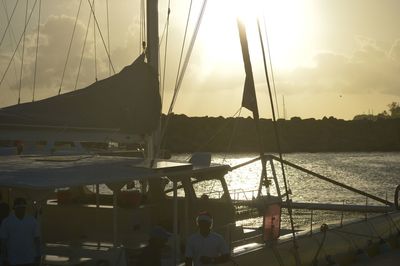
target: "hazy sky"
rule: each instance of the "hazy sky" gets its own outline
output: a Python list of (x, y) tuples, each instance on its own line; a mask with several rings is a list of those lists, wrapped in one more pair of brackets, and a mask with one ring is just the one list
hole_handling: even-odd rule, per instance
[[(265, 42), (264, 21), (267, 28), (275, 84), (281, 118), (283, 114), (283, 96), (285, 100), (287, 118), (298, 116), (304, 118), (330, 116), (351, 120), (355, 114), (376, 113), (385, 110), (390, 102), (400, 101), (400, 18), (400, 1), (396, 0), (278, 0), (260, 1), (252, 0), (209, 0), (177, 102), (174, 111), (192, 116), (231, 116), (239, 109), (245, 76), (235, 17), (239, 16), (246, 22), (259, 104), (262, 116), (270, 117), (270, 109), (255, 16), (260, 16)], [(40, 33), (36, 83), (36, 99), (52, 96), (58, 92), (80, 0), (42, 0)], [(111, 59), (117, 72), (130, 63), (139, 55), (140, 9), (140, 0), (109, 0)], [(168, 109), (177, 71), (177, 64), (184, 34), (184, 29), (190, 1), (180, 0), (171, 0), (171, 6), (164, 104), (164, 110)], [(89, 16), (89, 3), (83, 0), (61, 91), (66, 92), (74, 89)], [(32, 101), (33, 77), (35, 58), (39, 0), (37, 0), (27, 31), (25, 42), (24, 61), (21, 95), (22, 101)], [(0, 47), (0, 79), (4, 73), (23, 30), (25, 16), (26, 0), (20, 0), (8, 30)], [(0, 88), (0, 107), (15, 104), (18, 98), (22, 49), (22, 42)], [(95, 81), (93, 18), (90, 25), (77, 87), (81, 88)], [(97, 31), (96, 45), (98, 80), (109, 76), (109, 67), (100, 36)], [(16, 0), (0, 0), (0, 33), (2, 37)], [(106, 0), (95, 0), (96, 14), (104, 37), (107, 44), (106, 11)], [(188, 36), (189, 42), (203, 1), (194, 0)], [(159, 0), (160, 36), (166, 21), (167, 0)], [(28, 0), (28, 16), (36, 0)], [(249, 112), (243, 110), (242, 115), (247, 116)], [(161, 66), (164, 56), (161, 51)]]

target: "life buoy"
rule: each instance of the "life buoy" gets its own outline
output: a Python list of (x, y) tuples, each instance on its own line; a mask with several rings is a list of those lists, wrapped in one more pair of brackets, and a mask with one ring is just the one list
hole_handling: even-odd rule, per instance
[(400, 210), (399, 195), (400, 197), (399, 193), (400, 195), (400, 186), (399, 184), (396, 188), (394, 198), (394, 203), (397, 210)]

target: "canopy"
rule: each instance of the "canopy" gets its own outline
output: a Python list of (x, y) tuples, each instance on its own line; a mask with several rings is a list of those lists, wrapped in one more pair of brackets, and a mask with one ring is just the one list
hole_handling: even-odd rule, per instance
[(31, 189), (49, 189), (81, 186), (95, 184), (127, 183), (133, 180), (139, 180), (145, 178), (159, 178), (164, 176), (181, 178), (202, 177), (225, 174), (228, 170), (230, 166), (224, 165), (213, 164), (209, 166), (194, 166), (188, 163), (181, 163), (169, 161), (162, 161), (156, 162), (152, 168), (145, 167), (143, 163), (143, 159), (128, 157), (104, 156), (92, 155), (94, 156), (84, 156), (33, 156), (29, 157), (11, 156), (2, 157), (0, 161), (0, 187)]
[(76, 128), (117, 129), (122, 132), (132, 134), (147, 134), (155, 130), (159, 122), (161, 111), (161, 100), (158, 88), (158, 76), (144, 60), (144, 54), (134, 61), (131, 65), (126, 67), (119, 73), (103, 80), (96, 82), (85, 88), (38, 101), (11, 106), (0, 109), (0, 125), (37, 126), (52, 126), (66, 128)]

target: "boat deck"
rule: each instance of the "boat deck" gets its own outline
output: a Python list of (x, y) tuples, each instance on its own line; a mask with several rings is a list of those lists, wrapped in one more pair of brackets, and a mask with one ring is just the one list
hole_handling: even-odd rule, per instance
[(396, 266), (400, 264), (400, 250), (396, 249), (389, 252), (385, 254), (382, 254), (372, 258), (368, 261), (356, 264), (355, 265), (359, 266), (363, 265), (364, 266), (383, 266), (381, 265), (390, 266)]

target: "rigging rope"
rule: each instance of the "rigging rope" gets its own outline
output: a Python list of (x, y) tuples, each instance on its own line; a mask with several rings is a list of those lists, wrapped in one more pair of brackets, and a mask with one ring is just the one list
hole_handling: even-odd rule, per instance
[(301, 265), (300, 257), (298, 253), (298, 248), (295, 231), (292, 211), (291, 202), (288, 191), (287, 179), (286, 178), (285, 169), (283, 163), (283, 159), (278, 128), (276, 120), (275, 111), (272, 95), (268, 72), (266, 61), (265, 51), (261, 31), (260, 23), (258, 18), (257, 23), (260, 41), (262, 50), (264, 67), (267, 84), (270, 101), (273, 120), (273, 125), (279, 156), (284, 184), (286, 196), (287, 207), (289, 215), (292, 233), (292, 238), (294, 250), (294, 253), (296, 261), (296, 265)]
[(170, 10), (170, 0), (168, 2), (168, 7), (166, 24), (165, 29), (166, 34), (165, 36), (165, 40), (164, 59), (163, 70), (162, 81), (161, 100), (161, 102), (163, 102), (165, 87), (165, 76), (167, 63), (167, 59), (168, 41), (169, 28)]
[[(74, 87), (74, 90), (76, 90), (78, 81), (79, 80), (80, 72), (82, 64), (84, 52), (87, 40), (87, 38), (89, 30), (92, 14), (91, 11), (89, 14), (89, 18), (87, 24), (85, 36), (82, 50), (79, 64), (78, 69), (77, 75)], [(93, 1), (94, 3), (94, 0)]]
[[(184, 35), (181, 50), (176, 79), (175, 86), (174, 94), (173, 98), (175, 96), (176, 92), (177, 81), (179, 77), (180, 68), (183, 56), (184, 48), (186, 40), (187, 32), (191, 14), (192, 4), (192, 0), (190, 2), (189, 10), (186, 23)], [(170, 117), (170, 113), (172, 112), (173, 99), (172, 99), (168, 112), (166, 116), (165, 123), (161, 131), (160, 142), (156, 152), (156, 157), (157, 157), (161, 147), (165, 146), (164, 136), (165, 137), (166, 130), (168, 126)]]
[(17, 44), (16, 48), (15, 48), (12, 56), (0, 81), (0, 87), (3, 82), (11, 64), (12, 63), (15, 56), (16, 52), (18, 49), (19, 45), (26, 30), (27, 26), (28, 25), (31, 18), (32, 14), (37, 2), (37, 0), (35, 0), (35, 1), (29, 16), (27, 22), (24, 27), (23, 33), (22, 33), (20, 38)]
[(232, 117), (236, 120), (234, 124), (234, 127), (232, 131), (231, 137), (230, 137), (226, 153), (224, 154), (222, 163), (224, 163), (226, 161), (226, 157), (229, 152), (230, 152), (232, 145), (234, 136), (236, 135), (237, 127), (239, 120), (235, 119), (235, 116), (239, 117), (241, 116), (242, 106), (240, 106), (238, 110)]
[(58, 95), (60, 95), (64, 79), (66, 69), (69, 58), (70, 53), (75, 32), (78, 19), (81, 8), (82, 2), (82, 0), (80, 0), (80, 1), (77, 13), (75, 20), (75, 21), (71, 38), (69, 45), (66, 59), (62, 75), (61, 80), (60, 86), (59, 88)]
[[(197, 147), (194, 151), (194, 153), (198, 151), (201, 151), (203, 147), (204, 147), (213, 141), (217, 135), (218, 136), (224, 129), (226, 129), (230, 123), (230, 121), (224, 121), (225, 123), (220, 126), (212, 136), (206, 141)], [(230, 117), (234, 118), (237, 116), (239, 117), (241, 113), (242, 107), (241, 107), (231, 116)], [(227, 153), (225, 153), (223, 157), (223, 161), (222, 164), (225, 161), (226, 157), (226, 156), (229, 151), (233, 137), (232, 137), (229, 144), (228, 145), (228, 149)], [(233, 132), (231, 136), (233, 136), (235, 132), (236, 126), (234, 126), (234, 130), (231, 132)], [(186, 160), (190, 159), (191, 155), (188, 155), (190, 156), (186, 158)], [(237, 125), (237, 123), (233, 124), (236, 125)]]
[(141, 50), (142, 36), (142, 25), (143, 21), (142, 16), (142, 10), (143, 0), (140, 1), (139, 10), (139, 55), (141, 54)]
[[(191, 10), (192, 6), (192, 1), (190, 2), (190, 6), (185, 29), (184, 38), (182, 46), (180, 58), (178, 68), (175, 87), (173, 95), (166, 119), (166, 121), (161, 134), (161, 143), (165, 135), (166, 130), (168, 126), (170, 115), (174, 106), (179, 92), (182, 81), (190, 58), (194, 45), (198, 32), (205, 9), (208, 0), (204, 0), (201, 9), (195, 28), (189, 47), (187, 51), (185, 59), (182, 68), (180, 69), (181, 64), (185, 45), (188, 26), (190, 19)], [(156, 154), (158, 154), (159, 148)]]
[(32, 100), (33, 102), (35, 99), (36, 79), (37, 75), (37, 68), (39, 43), (40, 31), (41, 10), (41, 0), (39, 0), (38, 13), (38, 21), (37, 34), (36, 47), (35, 58), (34, 75), (33, 85)]
[(88, 0), (89, 5), (90, 5), (94, 20), (96, 24), (98, 32), (99, 32), (102, 42), (104, 48), (108, 58), (110, 64), (113, 71), (113, 74), (115, 74), (115, 70), (111, 59), (110, 54), (105, 43), (103, 35), (98, 23), (92, 4), (91, 5), (90, 0)]
[[(111, 55), (110, 39), (110, 31), (109, 14), (109, 2), (110, 1), (106, 0), (106, 8), (107, 14), (106, 12), (107, 18), (107, 31), (108, 45), (108, 49)], [(110, 61), (108, 65), (109, 71), (109, 76), (111, 76), (111, 66)]]
[(145, 10), (146, 6), (144, 3), (144, 0), (141, 0), (140, 5), (140, 29), (139, 48), (139, 54), (142, 54), (142, 52), (145, 52), (145, 47), (146, 47), (145, 43), (146, 35), (146, 8)]
[(13, 10), (9, 19), (8, 18), (8, 22), (2, 37), (0, 41), (0, 48), (2, 44), (5, 36), (9, 27), (14, 14), (17, 6), (19, 2), (19, 0), (17, 0), (14, 6)]
[[(99, 80), (98, 79), (97, 72), (97, 57), (96, 40), (96, 24), (94, 19), (93, 24), (93, 31), (94, 49), (94, 63), (95, 81)], [(95, 3), (93, 0), (92, 7), (93, 16), (95, 16)]]
[(278, 105), (276, 89), (275, 82), (275, 77), (272, 65), (272, 59), (270, 51), (269, 39), (268, 37), (266, 23), (265, 16), (263, 16), (263, 21), (265, 33), (266, 38), (266, 42), (268, 54), (270, 68), (272, 84), (274, 92), (274, 96), (276, 105), (276, 108), (278, 120), (280, 116), (279, 111), (279, 105)]
[(173, 102), (171, 106), (171, 111), (175, 104), (178, 94), (180, 90), (182, 81), (186, 71), (189, 61), (195, 42), (198, 32), (205, 9), (207, 1), (208, 0), (205, 0), (203, 3), (200, 14), (197, 21), (194, 33), (191, 40), (185, 59), (184, 63), (182, 67), (178, 82), (175, 89), (176, 93), (174, 93)]
[[(15, 46), (17, 42), (15, 36), (12, 26), (10, 24), (10, 29), (9, 34), (10, 38), (13, 42), (13, 43)], [(13, 67), (15, 79), (16, 80), (15, 84), (17, 84), (18, 80), (18, 77), (16, 67), (16, 63), (13, 59)], [(2, 4), (6, 15), (7, 21), (9, 20), (9, 15), (7, 10), (7, 6), (5, 2), (5, 0), (2, 0)], [(19, 54), (20, 59), (21, 57), (21, 55)], [(19, 52), (19, 50), (17, 51)], [(9, 86), (10, 88), (10, 85)]]
[[(18, 104), (20, 104), (21, 96), (22, 82), (23, 74), (24, 56), (25, 45), (26, 35), (26, 31), (24, 31), (23, 34), (22, 55), (21, 59), (20, 74), (19, 85), (18, 100)], [(26, 0), (25, 17), (25, 19), (24, 24), (27, 25), (28, 3), (29, 4), (28, 0)]]
[(321, 231), (323, 234), (323, 236), (321, 242), (318, 247), (317, 251), (312, 261), (312, 265), (318, 265), (318, 257), (322, 249), (326, 239), (328, 229), (329, 229), (327, 224), (322, 224), (321, 227)]

